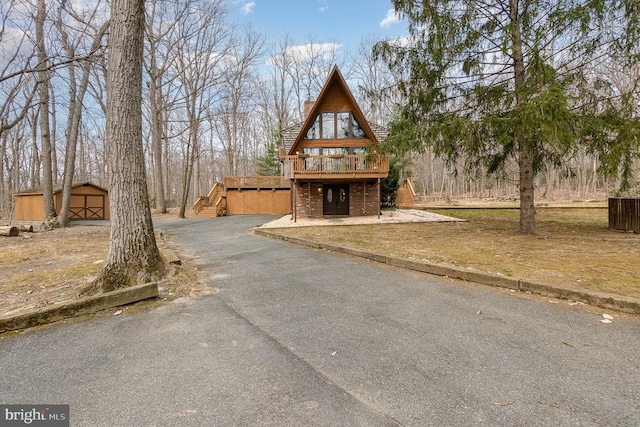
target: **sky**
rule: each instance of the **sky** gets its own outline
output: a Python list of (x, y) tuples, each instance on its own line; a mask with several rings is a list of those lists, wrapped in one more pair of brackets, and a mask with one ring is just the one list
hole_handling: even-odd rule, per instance
[(241, 23), (251, 23), (256, 30), (265, 33), (267, 40), (281, 40), (286, 33), (298, 44), (307, 44), (311, 35), (316, 43), (338, 43), (342, 49), (355, 51), (362, 40), (371, 37), (376, 39), (393, 38), (406, 35), (406, 24), (396, 17), (390, 0), (230, 0), (231, 18)]

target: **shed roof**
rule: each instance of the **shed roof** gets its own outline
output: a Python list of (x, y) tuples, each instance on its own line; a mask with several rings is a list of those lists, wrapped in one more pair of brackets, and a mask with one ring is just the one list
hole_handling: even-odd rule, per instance
[[(43, 194), (44, 190), (42, 186), (39, 187), (31, 188), (18, 193), (14, 193), (14, 196), (22, 195)], [(89, 181), (83, 181), (85, 182), (80, 182), (72, 184), (72, 189), (77, 187), (84, 186), (91, 186), (98, 189), (108, 193), (108, 190)], [(57, 184), (53, 186), (53, 192), (54, 194), (62, 191), (62, 184)]]

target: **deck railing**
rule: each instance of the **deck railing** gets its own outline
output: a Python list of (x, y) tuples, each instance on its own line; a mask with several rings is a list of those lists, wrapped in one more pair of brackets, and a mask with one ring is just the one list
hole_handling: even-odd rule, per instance
[(389, 157), (385, 155), (373, 154), (366, 154), (364, 155), (290, 155), (285, 157), (285, 174), (288, 179), (292, 179), (300, 176), (309, 177), (332, 177), (339, 178), (344, 176), (353, 177), (385, 177), (389, 171)]
[(194, 211), (196, 214), (205, 207), (212, 206), (215, 202), (216, 197), (222, 192), (224, 191), (221, 184), (216, 182), (212, 187), (211, 191), (205, 196), (199, 196), (194, 205)]
[(291, 184), (289, 180), (281, 176), (233, 176), (224, 178), (224, 185), (226, 189), (233, 188), (290, 188)]

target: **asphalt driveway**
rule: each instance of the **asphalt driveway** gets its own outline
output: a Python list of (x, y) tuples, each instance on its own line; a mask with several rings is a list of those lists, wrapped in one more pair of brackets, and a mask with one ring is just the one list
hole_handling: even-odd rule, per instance
[(416, 425), (581, 425), (640, 425), (640, 318), (618, 315), (610, 325), (601, 323), (601, 314), (577, 307), (518, 297), (508, 292), (397, 269), (338, 254), (301, 247), (251, 234), (250, 229), (274, 218), (266, 216), (233, 216), (207, 220), (165, 221), (156, 225), (165, 230), (171, 246), (208, 273), (217, 294), (173, 302), (143, 314), (95, 318), (85, 322), (61, 325), (0, 340), (0, 403), (70, 403), (72, 425), (243, 425)]

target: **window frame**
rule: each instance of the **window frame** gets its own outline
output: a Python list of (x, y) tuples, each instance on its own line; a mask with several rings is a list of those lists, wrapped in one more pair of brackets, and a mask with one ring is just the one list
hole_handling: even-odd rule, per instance
[[(311, 140), (338, 140), (361, 139), (366, 139), (367, 137), (364, 130), (352, 111), (321, 111), (316, 116), (313, 122), (305, 135), (304, 139)], [(342, 114), (348, 114), (347, 124), (348, 126), (348, 136), (341, 137), (338, 117)], [(325, 128), (329, 129), (328, 122), (331, 121), (324, 118), (331, 114), (333, 117), (333, 127), (331, 137), (325, 137)], [(357, 123), (362, 132), (362, 136), (356, 136), (354, 132), (354, 123)]]

